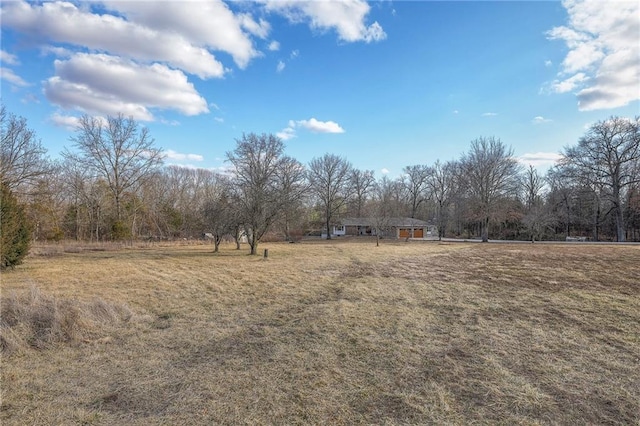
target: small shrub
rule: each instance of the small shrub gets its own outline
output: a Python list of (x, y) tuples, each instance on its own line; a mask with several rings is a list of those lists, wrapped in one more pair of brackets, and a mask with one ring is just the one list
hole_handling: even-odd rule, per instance
[(120, 220), (115, 220), (111, 228), (112, 238), (115, 241), (119, 241), (127, 239), (131, 237), (131, 233), (129, 228), (124, 222)]

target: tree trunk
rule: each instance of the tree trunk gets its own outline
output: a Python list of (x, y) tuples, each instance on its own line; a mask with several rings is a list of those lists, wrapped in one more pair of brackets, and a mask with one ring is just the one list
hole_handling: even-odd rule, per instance
[(613, 190), (615, 213), (617, 237), (617, 242), (624, 242), (625, 240), (624, 212), (622, 206), (621, 198), (620, 193), (620, 187), (615, 184)]
[(489, 218), (487, 215), (487, 217), (483, 219), (482, 226), (481, 234), (482, 238), (482, 242), (488, 242), (488, 230), (489, 222)]
[(241, 228), (238, 224), (235, 228), (235, 234), (236, 250), (240, 250), (241, 246), (240, 244), (241, 232)]
[(329, 218), (327, 218), (326, 225), (327, 235), (326, 239), (329, 240), (331, 240), (330, 223)]
[(285, 218), (285, 237), (286, 241), (291, 242), (292, 240), (291, 236), (290, 235), (290, 227), (288, 218)]
[(600, 216), (601, 212), (600, 207), (599, 200), (596, 200), (598, 203), (594, 220), (594, 228), (593, 235), (594, 241), (599, 241)]
[(618, 206), (618, 208), (616, 208), (616, 219), (617, 237), (617, 241), (620, 242), (625, 242), (625, 236), (624, 217), (622, 209)]

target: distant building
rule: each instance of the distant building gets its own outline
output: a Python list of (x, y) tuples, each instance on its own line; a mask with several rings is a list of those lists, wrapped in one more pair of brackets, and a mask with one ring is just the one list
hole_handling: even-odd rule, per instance
[(407, 238), (426, 239), (438, 236), (437, 227), (430, 223), (420, 220), (412, 218), (390, 218), (384, 221), (384, 227), (376, 219), (368, 218), (345, 218), (332, 227), (332, 236), (376, 236), (376, 229), (381, 229), (381, 236), (398, 239)]

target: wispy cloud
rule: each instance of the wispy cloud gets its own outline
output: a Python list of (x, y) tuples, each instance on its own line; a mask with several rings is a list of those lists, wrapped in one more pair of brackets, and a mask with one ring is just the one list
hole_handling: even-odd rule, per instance
[(163, 151), (167, 159), (175, 161), (195, 161), (199, 162), (204, 160), (204, 156), (197, 154), (186, 154), (177, 152), (171, 149)]
[(10, 68), (0, 67), (0, 77), (15, 86), (22, 87), (26, 87), (30, 85), (30, 84), (14, 73)]
[(0, 62), (1, 62), (8, 65), (19, 65), (20, 63), (17, 57), (17, 56), (14, 55), (4, 50), (0, 50)]
[(279, 74), (281, 72), (285, 69), (286, 65), (282, 60), (280, 60), (277, 65), (276, 70)]
[(537, 116), (532, 119), (532, 123), (534, 124), (538, 124), (549, 123), (553, 121), (553, 120), (539, 116)]
[(68, 130), (76, 130), (79, 126), (80, 122), (78, 117), (71, 116), (67, 115), (63, 115), (59, 113), (54, 113), (49, 117), (49, 121), (55, 125), (64, 128)]
[(382, 168), (381, 171), (381, 173), (385, 175), (390, 173), (390, 171), (386, 168)]
[(582, 86), (591, 79), (584, 73), (580, 72), (568, 78), (561, 80), (557, 79), (553, 81), (550, 85), (551, 91), (557, 93), (565, 93), (573, 91)]
[(292, 139), (296, 137), (296, 132), (294, 126), (290, 125), (282, 130), (282, 131), (276, 133), (276, 136), (284, 141), (286, 141)]
[(486, 113), (482, 113), (481, 116), (486, 117), (491, 117), (499, 115), (497, 114), (499, 113), (491, 112), (484, 112)]
[(527, 165), (531, 165), (535, 167), (542, 167), (551, 166), (555, 164), (558, 160), (562, 158), (561, 154), (549, 152), (536, 152), (534, 153), (527, 153), (517, 158), (520, 163)]
[(280, 48), (280, 43), (277, 41), (273, 41), (269, 43), (268, 47), (267, 47), (269, 51), (278, 51)]

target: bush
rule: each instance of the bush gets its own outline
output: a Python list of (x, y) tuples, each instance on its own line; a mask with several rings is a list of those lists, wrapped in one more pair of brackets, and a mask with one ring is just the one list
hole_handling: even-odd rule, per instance
[(120, 220), (115, 220), (111, 228), (112, 234), (112, 240), (119, 241), (127, 239), (131, 237), (131, 233), (129, 228), (124, 222)]
[(28, 220), (23, 207), (9, 189), (4, 183), (0, 183), (1, 188), (0, 207), (0, 269), (12, 268), (21, 263), (24, 258), (28, 253), (31, 240), (30, 236), (31, 230)]

